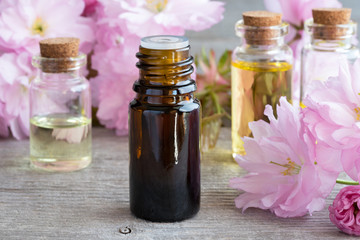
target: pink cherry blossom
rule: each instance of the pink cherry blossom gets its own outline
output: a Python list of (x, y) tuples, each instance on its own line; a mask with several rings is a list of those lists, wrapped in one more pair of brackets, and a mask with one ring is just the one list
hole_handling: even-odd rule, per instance
[(224, 3), (218, 1), (202, 0), (184, 0), (180, 1), (172, 0), (125, 0), (120, 3), (124, 11), (119, 16), (126, 21), (126, 25), (130, 32), (141, 37), (151, 35), (169, 34), (172, 35), (183, 35), (186, 30), (191, 30), (200, 31), (206, 29), (222, 20), (224, 9), (223, 7)]
[(339, 76), (330, 78), (327, 82), (314, 81), (310, 87), (308, 96), (304, 99), (304, 104), (307, 106), (304, 111), (305, 115), (304, 121), (318, 141), (328, 145), (334, 148), (342, 150), (341, 161), (345, 172), (353, 179), (357, 181), (360, 179), (360, 130), (359, 126), (360, 116), (360, 86), (359, 82), (360, 74), (360, 59), (353, 64), (348, 64), (344, 60), (340, 66)]
[(302, 115), (299, 109), (294, 107), (286, 101), (285, 96), (280, 99), (280, 104), (277, 108), (278, 119), (275, 119), (271, 106), (267, 105), (265, 111), (265, 115), (269, 118), (270, 123), (260, 120), (249, 124), (253, 134), (254, 138), (244, 137), (244, 144), (246, 155), (236, 157), (237, 163), (249, 173), (246, 176), (230, 180), (230, 186), (237, 189), (245, 192), (236, 198), (235, 202), (237, 207), (244, 210), (250, 207), (255, 207), (263, 209), (268, 209), (272, 212), (281, 217), (291, 217), (302, 216), (308, 213), (321, 210), (324, 206), (326, 198), (332, 190), (339, 172), (339, 166), (336, 162), (340, 153), (320, 144), (315, 144), (315, 139), (307, 132), (302, 121)]
[(299, 26), (306, 20), (312, 17), (312, 8), (338, 8), (342, 6), (340, 2), (336, 0), (264, 0), (265, 5), (268, 10), (274, 12), (282, 13), (285, 20), (292, 24)]
[(205, 85), (216, 84), (223, 85), (227, 85), (228, 81), (219, 73), (218, 68), (216, 61), (215, 51), (214, 50), (210, 50), (210, 51), (207, 61), (208, 59), (208, 65), (207, 62), (206, 64), (204, 59), (200, 58), (198, 62), (200, 68), (203, 73), (203, 75), (199, 75), (197, 79), (197, 87), (198, 91), (200, 91), (204, 89)]
[(351, 235), (360, 236), (360, 215), (359, 211), (360, 207), (360, 186), (358, 185), (356, 186), (349, 186), (342, 188), (336, 197), (332, 205), (329, 206), (329, 215), (331, 222), (337, 226), (340, 230), (346, 233)]
[(89, 16), (93, 16), (95, 14), (96, 10), (96, 9), (99, 5), (99, 4), (98, 0), (84, 0), (85, 6), (84, 10), (83, 11), (82, 16), (88, 17)]
[[(97, 25), (96, 36), (97, 43), (95, 46), (92, 58), (93, 68), (98, 71), (98, 76), (91, 80), (93, 99), (93, 104), (98, 107), (97, 116), (102, 124), (109, 128), (116, 128), (116, 132), (120, 135), (127, 134), (128, 114), (128, 105), (135, 94), (131, 87), (138, 77), (138, 71), (135, 65), (137, 61), (135, 55), (138, 50), (141, 36), (150, 35), (169, 34), (182, 35), (186, 29), (197, 30), (201, 30), (209, 27), (222, 19), (223, 3), (206, 0), (193, 1), (159, 0), (138, 0), (110, 1), (100, 0), (101, 5), (98, 9), (96, 27)], [(198, 9), (206, 8), (207, 12)]]
[(7, 137), (9, 136), (8, 123), (4, 113), (5, 105), (4, 103), (0, 101), (0, 137)]
[(97, 35), (98, 43), (95, 47), (94, 54), (92, 58), (94, 68), (98, 69), (98, 76), (91, 80), (93, 100), (93, 104), (98, 107), (97, 118), (108, 128), (116, 128), (117, 135), (126, 135), (128, 132), (128, 105), (135, 95), (131, 87), (138, 77), (138, 71), (135, 66), (137, 60), (135, 55), (138, 50), (138, 46), (140, 42), (140, 38), (127, 32), (119, 26), (119, 22), (110, 20), (102, 21), (102, 18), (98, 24)]
[[(99, 71), (98, 76), (91, 80), (93, 92), (96, 96), (95, 100), (98, 107), (97, 117), (103, 125), (108, 128), (116, 128), (116, 133), (119, 135), (126, 135), (128, 132), (128, 106), (130, 102), (134, 97), (135, 94), (132, 89), (132, 86), (138, 76), (138, 72), (130, 71), (127, 73), (121, 72), (134, 67), (126, 68), (127, 64), (126, 59), (121, 59), (120, 61), (116, 58), (120, 55), (116, 55), (120, 51), (114, 51), (112, 52), (107, 52), (103, 55), (105, 60), (98, 69), (102, 70), (104, 71)], [(110, 66), (116, 62), (122, 67), (117, 69), (122, 69), (122, 71), (114, 71), (116, 70)], [(122, 60), (124, 64), (120, 64)], [(117, 59), (113, 61), (110, 59)]]
[(137, 61), (135, 56), (141, 39), (137, 36), (128, 32), (123, 20), (118, 17), (121, 10), (119, 2), (111, 1), (101, 1), (102, 7), (98, 13), (96, 36), (97, 43), (94, 49), (94, 53), (92, 57), (92, 67), (98, 71), (98, 75), (90, 81), (92, 87), (93, 105), (98, 107), (97, 118), (108, 128), (115, 128), (118, 135), (126, 135), (128, 132), (128, 105), (135, 95), (132, 89), (132, 85), (136, 80), (138, 76), (138, 71), (135, 66)]
[(25, 51), (18, 54), (14, 53), (6, 53), (0, 56), (0, 102), (4, 103), (3, 115), (5, 116), (12, 132), (13, 136), (17, 139), (25, 139), (29, 134), (29, 92), (28, 90), (30, 82), (35, 76), (36, 74), (35, 70), (31, 66), (31, 55)]
[[(99, 105), (99, 92), (103, 85), (102, 81), (118, 81), (121, 86), (123, 81), (131, 81), (131, 85), (138, 78), (138, 72), (135, 65), (136, 65), (137, 60), (135, 56), (141, 39), (135, 35), (129, 34), (126, 30), (121, 28), (117, 22), (114, 22), (110, 19), (105, 21), (101, 20), (101, 24), (98, 24), (96, 35), (97, 41), (92, 58), (92, 67), (98, 71), (98, 76), (91, 80), (93, 103), (94, 107)], [(128, 78), (130, 74), (132, 78)]]
[(343, 53), (335, 52), (327, 52), (325, 51), (320, 53), (315, 51), (306, 51), (306, 61), (303, 61), (303, 68), (307, 70), (303, 72), (302, 80), (303, 78), (304, 95), (306, 96), (308, 93), (308, 87), (312, 81), (318, 80), (323, 81), (331, 77), (337, 77), (339, 74), (339, 66), (345, 63), (348, 61), (346, 57)]
[(109, 73), (103, 76), (101, 75), (96, 78), (102, 78), (99, 89), (99, 105), (98, 109), (97, 116), (101, 123), (105, 125), (105, 127), (110, 128), (116, 128), (117, 135), (128, 135), (128, 107), (130, 102), (134, 97), (134, 93), (132, 89), (132, 85), (135, 80), (134, 76), (121, 74), (113, 72), (109, 72)]
[(84, 1), (60, 0), (34, 0), (30, 1), (24, 0), (2, 0), (3, 3), (0, 15), (0, 46), (10, 51), (20, 51), (24, 49), (33, 54), (39, 53), (38, 41), (44, 38), (57, 37), (77, 37), (82, 41), (81, 50), (87, 53), (90, 52), (94, 40), (93, 25), (93, 20), (89, 18), (81, 17), (84, 7)]

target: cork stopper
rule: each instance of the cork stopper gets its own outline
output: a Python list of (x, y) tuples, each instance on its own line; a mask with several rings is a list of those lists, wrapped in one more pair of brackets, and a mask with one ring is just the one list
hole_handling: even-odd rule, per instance
[(314, 23), (319, 24), (327, 25), (348, 24), (350, 20), (351, 14), (351, 9), (349, 8), (316, 8), (312, 10), (312, 11), (314, 22)]
[(77, 38), (50, 38), (48, 39), (44, 39), (39, 42), (40, 46), (40, 52), (42, 57), (53, 58), (57, 58), (76, 57), (78, 54), (78, 52), (80, 40)]
[(78, 52), (80, 40), (77, 38), (50, 38), (48, 39), (44, 39), (39, 42), (40, 46), (40, 51), (41, 57), (46, 58), (50, 58), (46, 61), (42, 61), (42, 70), (45, 72), (65, 72), (69, 69), (74, 68), (76, 64), (73, 60), (67, 59), (70, 58), (78, 57)]
[(317, 8), (312, 10), (313, 18), (313, 22), (316, 24), (320, 24), (324, 26), (315, 26), (313, 31), (314, 39), (334, 40), (339, 39), (343, 37), (347, 34), (347, 27), (336, 26), (339, 25), (349, 24), (351, 15), (351, 8)]
[(243, 15), (244, 24), (248, 26), (263, 27), (273, 26), (280, 25), (281, 23), (282, 14), (265, 11), (247, 11), (249, 12), (244, 12)]
[(253, 27), (246, 30), (244, 36), (248, 44), (263, 45), (268, 45), (275, 44), (276, 42), (275, 38), (279, 37), (280, 33), (278, 29), (270, 29), (265, 27), (278, 26), (282, 24), (282, 14), (265, 11), (249, 11), (243, 13), (243, 20), (245, 26)]

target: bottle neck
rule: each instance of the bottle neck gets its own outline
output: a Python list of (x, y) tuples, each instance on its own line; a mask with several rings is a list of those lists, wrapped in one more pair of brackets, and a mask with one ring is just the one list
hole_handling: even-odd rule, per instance
[(66, 84), (67, 85), (75, 84), (83, 80), (83, 75), (81, 69), (77, 69), (69, 71), (65, 72), (57, 73), (52, 73), (46, 72), (39, 70), (38, 72), (38, 76), (37, 81), (39, 81), (48, 84), (48, 86), (53, 86), (62, 85)]
[(196, 89), (195, 81), (190, 78), (194, 70), (192, 65), (193, 63), (193, 58), (189, 52), (190, 47), (188, 46), (183, 48), (166, 50), (150, 49), (140, 47), (139, 51), (136, 56), (140, 60), (137, 64), (139, 71), (139, 80), (135, 82), (133, 89), (137, 94), (136, 99), (142, 103), (156, 105), (175, 105), (180, 104), (183, 102), (193, 101), (194, 98), (193, 93)]
[(140, 46), (139, 51), (136, 55), (139, 60), (137, 64), (139, 71), (139, 81), (142, 85), (147, 86), (183, 86), (191, 83), (191, 79), (190, 75), (192, 74), (194, 70), (192, 65), (193, 63), (193, 58), (189, 52), (190, 47), (189, 46), (179, 49), (161, 50), (153, 49), (149, 49), (141, 47)]
[(328, 25), (318, 24), (314, 23), (313, 19), (306, 20), (304, 25), (305, 31), (311, 38), (311, 44), (314, 49), (321, 51), (333, 51), (342, 50), (348, 49), (352, 47), (352, 39), (355, 35), (357, 27), (357, 24), (351, 20), (348, 24)]
[(314, 36), (312, 36), (311, 41), (311, 46), (315, 49), (321, 51), (329, 51), (344, 50), (348, 49), (352, 47), (351, 38), (337, 39), (332, 40), (330, 39), (322, 39), (314, 38)]
[(236, 35), (242, 39), (242, 46), (245, 46), (250, 49), (261, 50), (266, 51), (272, 49), (277, 48), (284, 45), (284, 39), (288, 32), (289, 26), (286, 22), (282, 22), (280, 25), (270, 26), (261, 26), (263, 27), (245, 25), (243, 20), (239, 20), (235, 25), (235, 29)]
[(83, 73), (82, 69), (86, 64), (86, 55), (81, 53), (77, 57), (61, 58), (49, 58), (38, 56), (33, 56), (32, 61), (32, 65), (39, 69), (38, 76), (41, 81), (52, 82), (58, 82), (71, 81), (82, 78), (82, 73)]
[(275, 39), (266, 39), (259, 41), (255, 41), (244, 38), (242, 40), (242, 46), (246, 47), (248, 49), (260, 51), (267, 51), (275, 49), (280, 47), (284, 45), (285, 44), (284, 37), (279, 37)]

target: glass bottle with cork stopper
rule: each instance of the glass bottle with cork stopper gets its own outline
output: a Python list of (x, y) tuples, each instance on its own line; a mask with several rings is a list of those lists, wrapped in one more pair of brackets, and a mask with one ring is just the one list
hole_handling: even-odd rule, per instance
[(31, 82), (30, 91), (30, 156), (33, 167), (49, 171), (73, 171), (85, 168), (91, 163), (92, 156), (91, 151), (91, 100), (89, 83), (82, 74), (82, 68), (86, 63), (86, 54), (78, 53), (79, 43), (79, 39), (75, 38), (53, 38), (40, 41), (40, 51), (41, 55), (33, 57), (32, 64), (39, 69), (37, 77)]
[(248, 125), (249, 122), (262, 119), (268, 121), (263, 113), (267, 104), (273, 106), (274, 110), (281, 96), (286, 96), (288, 101), (291, 101), (292, 62), (293, 62), (292, 50), (284, 42), (284, 38), (288, 31), (288, 24), (282, 21), (281, 14), (264, 11), (251, 11), (243, 13), (243, 20), (238, 21), (235, 26), (236, 34), (241, 38), (242, 42), (233, 52), (232, 60), (231, 75), (232, 135), (232, 145), (233, 157), (237, 154), (244, 154), (243, 142), (241, 138), (247, 136), (251, 136), (251, 131)]
[(351, 43), (356, 33), (357, 24), (353, 21), (350, 20), (351, 14), (351, 9), (347, 8), (318, 8), (312, 10), (313, 18), (305, 21), (305, 32), (311, 37), (311, 41), (305, 45), (302, 51), (301, 70), (301, 92), (300, 96), (302, 100), (308, 93), (308, 87), (311, 82), (315, 80), (325, 80), (329, 78), (338, 76), (339, 66), (345, 62), (352, 64), (359, 56), (359, 49)]
[(193, 71), (193, 59), (189, 52), (190, 48), (188, 39), (182, 36), (164, 36), (150, 36), (141, 39), (141, 44), (137, 53), (139, 73), (139, 80), (135, 82), (133, 88), (136, 93), (135, 99), (130, 103), (129, 114), (130, 184), (130, 207), (133, 214), (137, 217), (152, 221), (163, 222), (171, 222), (183, 220), (189, 218), (198, 212), (200, 201), (200, 169), (199, 130), (200, 102), (193, 96), (197, 86), (190, 76)]

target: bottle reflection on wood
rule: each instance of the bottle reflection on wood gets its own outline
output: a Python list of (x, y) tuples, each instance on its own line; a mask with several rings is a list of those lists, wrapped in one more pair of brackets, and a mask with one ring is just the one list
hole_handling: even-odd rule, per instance
[(173, 222), (189, 218), (198, 212), (200, 203), (200, 168), (199, 127), (200, 105), (193, 93), (196, 89), (195, 81), (191, 79), (193, 58), (190, 56), (188, 40), (184, 37), (170, 36), (153, 36), (142, 39), (140, 49), (137, 55), (139, 59), (137, 66), (140, 71), (140, 78), (134, 85), (134, 90), (137, 94), (135, 99), (130, 104), (129, 117), (130, 181), (130, 207), (133, 214), (138, 217), (148, 220), (162, 222)]

